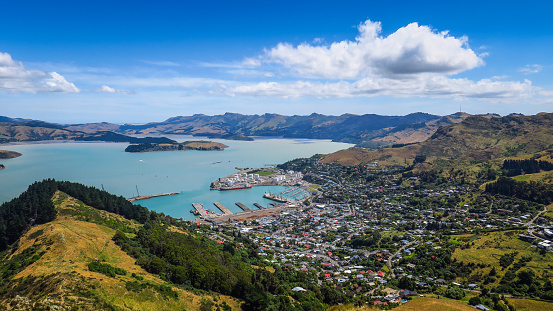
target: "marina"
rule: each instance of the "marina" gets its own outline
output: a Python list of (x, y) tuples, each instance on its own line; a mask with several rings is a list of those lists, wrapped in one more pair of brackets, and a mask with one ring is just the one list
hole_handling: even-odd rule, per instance
[(303, 189), (299, 188), (301, 189), (298, 189), (288, 195), (291, 197), (293, 197), (301, 193), (302, 191), (303, 193)]
[(298, 187), (293, 187), (295, 188), (290, 188), (283, 191), (278, 194), (283, 195), (284, 195), (294, 191), (300, 188)]

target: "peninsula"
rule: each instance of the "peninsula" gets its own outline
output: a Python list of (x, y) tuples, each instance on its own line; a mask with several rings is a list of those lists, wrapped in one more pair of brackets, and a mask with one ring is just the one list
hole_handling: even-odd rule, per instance
[(196, 150), (217, 151), (221, 151), (228, 147), (228, 146), (221, 143), (209, 141), (186, 141), (181, 143), (162, 143), (158, 144), (154, 143), (149, 143), (133, 144), (128, 146), (125, 150), (125, 152), (131, 152), (135, 153), (140, 152), (166, 151), (183, 150)]
[(13, 151), (4, 150), (0, 150), (0, 159), (9, 159), (18, 157), (22, 155), (21, 153)]

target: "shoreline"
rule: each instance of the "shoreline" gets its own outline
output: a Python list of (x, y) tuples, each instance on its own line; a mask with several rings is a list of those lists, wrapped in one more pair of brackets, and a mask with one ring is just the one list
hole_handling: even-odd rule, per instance
[(42, 140), (40, 141), (21, 141), (4, 143), (0, 143), (0, 147), (3, 146), (10, 146), (29, 145), (50, 144), (61, 143), (66, 144), (77, 143), (108, 143), (131, 144), (127, 142), (100, 141), (86, 141), (64, 140)]
[[(0, 143), (0, 146), (21, 145), (46, 144), (65, 143), (111, 143), (132, 144), (128, 142), (100, 141), (83, 141), (69, 140), (65, 139), (63, 140), (50, 140), (28, 141), (19, 141), (3, 143)], [(205, 136), (180, 135), (174, 134), (162, 135), (164, 134), (128, 134), (129, 137), (135, 137), (139, 138), (146, 137), (165, 137), (170, 139), (177, 138), (183, 138), (187, 137), (191, 139), (210, 139), (209, 137)], [(249, 136), (255, 140), (276, 140), (280, 139), (302, 141), (334, 142), (330, 139), (304, 138), (289, 138), (281, 136)], [(235, 140), (231, 140), (219, 138), (210, 138), (213, 140), (236, 141)], [(341, 143), (340, 141), (335, 143)]]

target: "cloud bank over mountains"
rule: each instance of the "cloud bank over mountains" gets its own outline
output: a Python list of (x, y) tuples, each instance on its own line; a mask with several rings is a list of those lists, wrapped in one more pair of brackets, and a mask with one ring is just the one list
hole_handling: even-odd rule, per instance
[(493, 79), (483, 79), (476, 81), (465, 78), (450, 77), (486, 64), (483, 59), (487, 54), (478, 55), (468, 46), (468, 38), (464, 36), (457, 38), (450, 35), (448, 31), (436, 31), (427, 26), (411, 23), (387, 36), (381, 36), (382, 28), (381, 23), (368, 20), (357, 27), (359, 34), (354, 41), (345, 40), (327, 45), (318, 45), (311, 43), (304, 43), (294, 46), (288, 43), (280, 43), (255, 58), (248, 58), (242, 63), (246, 66), (262, 67), (276, 64), (283, 67), (287, 81), (269, 81), (224, 88), (227, 95), (273, 96), (286, 98), (306, 96), (325, 97), (346, 97), (386, 95), (400, 97), (455, 97), (459, 99), (477, 98), (495, 101), (508, 100), (512, 101), (530, 96), (532, 86), (530, 81), (500, 81)]

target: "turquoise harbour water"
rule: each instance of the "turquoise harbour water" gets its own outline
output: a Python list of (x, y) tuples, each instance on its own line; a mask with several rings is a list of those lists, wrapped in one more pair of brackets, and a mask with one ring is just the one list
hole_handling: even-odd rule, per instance
[[(318, 153), (329, 153), (350, 147), (351, 144), (339, 143), (323, 140), (268, 138), (257, 137), (254, 142), (238, 141), (214, 140), (230, 146), (225, 151), (177, 151), (142, 153), (137, 154), (124, 152), (127, 143), (48, 143), (17, 145), (1, 145), (0, 149), (21, 152), (23, 156), (13, 159), (1, 159), (0, 163), (5, 165), (6, 169), (0, 171), (0, 202), (8, 201), (17, 196), (35, 181), (50, 178), (82, 183), (86, 185), (102, 188), (111, 193), (128, 197), (136, 196), (137, 187), (141, 195), (171, 192), (179, 192), (178, 195), (154, 198), (136, 202), (150, 209), (180, 218), (193, 219), (191, 203), (203, 203), (206, 208), (219, 212), (212, 202), (220, 202), (233, 212), (242, 211), (235, 203), (240, 202), (252, 209), (256, 209), (252, 203), (258, 203), (265, 207), (271, 201), (261, 198), (265, 191), (277, 193), (283, 191), (284, 187), (275, 186), (229, 191), (210, 191), (209, 186), (212, 181), (236, 172), (235, 167), (262, 167), (281, 163), (300, 157), (309, 157)], [(198, 140), (198, 137), (172, 136), (176, 141)]]

